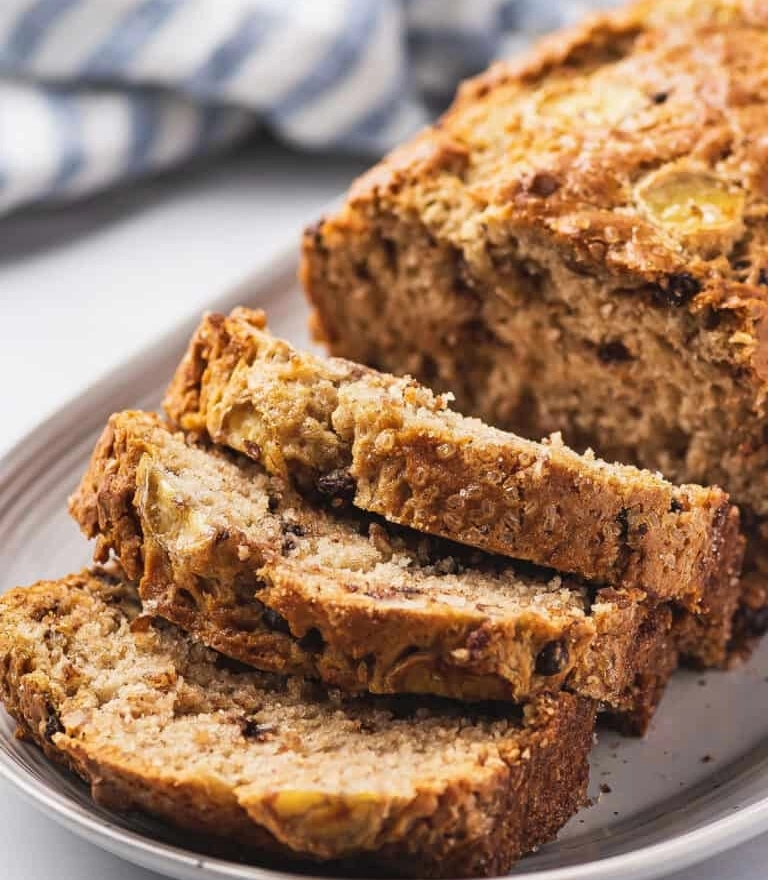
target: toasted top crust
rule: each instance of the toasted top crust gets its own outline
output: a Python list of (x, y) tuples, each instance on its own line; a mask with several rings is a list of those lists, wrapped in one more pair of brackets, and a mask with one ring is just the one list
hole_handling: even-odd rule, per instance
[[(139, 605), (134, 587), (100, 573), (85, 573), (12, 591), (0, 599), (0, 696), (22, 727), (53, 758), (67, 762), (91, 783), (96, 800), (119, 809), (142, 807), (176, 824), (253, 845), (325, 859), (378, 853), (386, 865), (389, 854), (429, 865), (430, 876), (440, 873), (440, 857), (461, 873), (505, 868), (518, 854), (543, 838), (522, 819), (537, 799), (554, 798), (558, 806), (544, 823), (550, 835), (582, 798), (594, 714), (591, 706), (567, 695), (547, 698), (500, 718), (444, 702), (424, 703), (380, 699), (346, 700), (321, 688), (252, 671), (230, 670), (218, 655), (192, 642), (174, 628), (137, 617)], [(482, 841), (499, 833), (506, 844), (503, 862), (490, 858)], [(562, 783), (532, 775), (549, 759), (561, 767)], [(566, 742), (577, 771), (563, 768)], [(562, 792), (562, 784), (575, 786), (575, 795)]]
[(358, 181), (344, 210), (323, 224), (322, 234), (332, 247), (336, 226), (365, 224), (366, 204), (375, 203), (418, 215), (429, 230), (458, 247), (476, 277), (492, 279), (500, 261), (521, 242), (528, 254), (539, 248), (560, 251), (567, 264), (621, 289), (652, 289), (659, 301), (707, 315), (712, 309), (733, 312), (739, 321), (727, 357), (768, 380), (766, 293), (768, 282), (768, 175), (768, 117), (764, 111), (768, 87), (768, 7), (758, 0), (660, 0), (590, 19), (578, 28), (551, 37), (520, 62), (501, 63), (463, 86), (454, 104), (437, 125), (398, 150)]
[(695, 609), (718, 562), (729, 505), (723, 490), (692, 485), (677, 487), (653, 473), (580, 455), (555, 440), (538, 444), (450, 411), (447, 396), (437, 396), (410, 378), (399, 378), (340, 359), (324, 359), (299, 350), (267, 333), (263, 313), (240, 308), (227, 317), (212, 314), (203, 319), (165, 397), (166, 411), (184, 429), (198, 432), (260, 461), (270, 472), (293, 479), (303, 490), (332, 497), (337, 504), (351, 497), (356, 505), (392, 521), (463, 543), (571, 573), (598, 582), (640, 589), (660, 598), (674, 598)]

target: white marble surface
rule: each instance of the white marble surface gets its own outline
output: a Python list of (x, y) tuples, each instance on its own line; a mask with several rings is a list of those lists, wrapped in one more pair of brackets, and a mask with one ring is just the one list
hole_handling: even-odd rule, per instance
[[(264, 144), (211, 168), (199, 168), (81, 205), (47, 212), (30, 212), (0, 221), (0, 379), (3, 418), (0, 424), (0, 455), (70, 397), (84, 390), (90, 381), (172, 326), (180, 317), (201, 311), (212, 297), (238, 283), (279, 245), (291, 239), (363, 168), (361, 162), (302, 157)], [(121, 861), (76, 838), (36, 812), (4, 783), (0, 783), (0, 880), (151, 880), (155, 875)], [(768, 875), (768, 840), (767, 836), (677, 875), (673, 880), (761, 880)]]

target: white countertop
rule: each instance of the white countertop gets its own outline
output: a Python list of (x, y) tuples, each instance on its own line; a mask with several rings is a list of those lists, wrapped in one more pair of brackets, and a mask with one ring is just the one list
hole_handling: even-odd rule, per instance
[[(183, 316), (202, 311), (210, 299), (240, 282), (278, 246), (294, 237), (364, 166), (360, 161), (307, 158), (264, 144), (211, 168), (201, 167), (72, 207), (46, 212), (27, 212), (0, 222), (0, 375), (2, 379), (2, 421), (0, 425), (0, 455), (48, 415), (106, 371), (174, 325)], [(0, 783), (0, 880), (150, 880), (156, 875), (122, 862), (65, 831), (20, 799), (5, 783)], [(673, 880), (763, 880), (768, 872), (768, 836), (676, 875)]]

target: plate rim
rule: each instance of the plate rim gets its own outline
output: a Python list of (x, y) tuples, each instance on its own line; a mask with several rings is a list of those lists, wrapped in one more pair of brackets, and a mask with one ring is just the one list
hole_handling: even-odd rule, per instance
[[(313, 880), (313, 875), (299, 874), (202, 855), (91, 815), (66, 794), (56, 790), (48, 781), (35, 779), (2, 743), (0, 750), (0, 776), (26, 800), (69, 831), (127, 861), (163, 873), (170, 864), (191, 876), (210, 876), (232, 880)], [(668, 874), (734, 848), (768, 830), (768, 794), (756, 802), (663, 841), (638, 847), (625, 853), (570, 866), (512, 874), (514, 880), (641, 880)], [(82, 424), (84, 414), (94, 418), (115, 396), (115, 387), (133, 386), (138, 378), (151, 372), (151, 365), (184, 347), (200, 318), (198, 310), (182, 317), (170, 329), (138, 350), (75, 394), (21, 437), (0, 458), (0, 515), (6, 497), (19, 477), (29, 477), (29, 470), (52, 431), (60, 435)], [(272, 254), (239, 285), (211, 299), (206, 310), (227, 311), (271, 284), (284, 283), (289, 275), (295, 282), (298, 257), (295, 234), (274, 250)]]
[[(118, 826), (100, 817), (90, 815), (66, 794), (56, 790), (48, 782), (35, 779), (2, 746), (0, 750), (0, 776), (44, 814), (71, 832), (121, 858), (152, 870), (165, 871), (161, 860), (190, 872), (198, 871), (225, 880), (310, 880), (324, 875), (298, 874), (196, 853), (183, 847), (161, 841), (141, 832)], [(662, 860), (664, 875), (699, 863), (709, 856), (729, 850), (755, 836), (757, 823), (768, 821), (768, 798), (764, 798), (725, 817), (659, 843), (635, 849), (627, 853), (572, 866), (499, 876), (490, 880), (607, 880), (620, 877), (629, 880), (662, 876), (655, 872)]]

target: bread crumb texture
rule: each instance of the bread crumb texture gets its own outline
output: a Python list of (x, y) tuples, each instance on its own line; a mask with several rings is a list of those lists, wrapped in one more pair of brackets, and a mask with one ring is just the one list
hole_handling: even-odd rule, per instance
[(721, 485), (740, 507), (749, 537), (748, 568), (737, 625), (741, 639), (764, 632), (768, 559), (768, 445), (765, 429), (768, 370), (766, 291), (768, 287), (768, 118), (764, 111), (768, 82), (768, 10), (752, 0), (659, 1), (634, 4), (549, 38), (521, 61), (498, 64), (466, 84), (440, 122), (385, 159), (354, 185), (343, 208), (306, 231), (302, 279), (314, 308), (313, 327), (332, 353), (394, 373), (411, 375), (440, 391), (453, 391), (458, 410), (531, 438), (559, 431), (570, 446), (661, 472), (673, 482)]
[[(318, 311), (319, 330), (333, 350), (361, 361), (454, 385), (460, 408), (495, 417), (496, 423), (540, 426), (539, 436), (560, 427), (580, 441), (585, 433), (600, 440), (598, 452), (635, 448), (671, 477), (720, 483), (764, 514), (768, 495), (752, 478), (754, 466), (739, 474), (735, 465), (746, 455), (765, 469), (765, 442), (753, 433), (764, 415), (766, 240), (768, 122), (763, 110), (767, 81), (768, 15), (758, 2), (641, 3), (550, 39), (519, 64), (502, 63), (465, 85), (441, 123), (392, 155), (356, 183), (344, 208), (306, 234), (303, 277)], [(568, 407), (567, 387), (577, 389)], [(577, 406), (589, 409), (580, 421)], [(695, 425), (707, 430), (693, 438)]]
[(592, 741), (594, 705), (567, 695), (541, 698), (524, 708), (491, 713), (442, 700), (418, 706), (406, 699), (345, 699), (316, 685), (235, 667), (168, 624), (142, 619), (135, 587), (103, 573), (85, 573), (12, 591), (0, 599), (0, 694), (24, 733), (90, 783), (97, 802), (118, 810), (140, 808), (175, 825), (261, 849), (320, 860), (355, 857), (357, 864), (426, 876), (492, 875), (503, 872), (524, 852), (549, 839), (585, 799), (587, 753)]
[(566, 687), (630, 713), (634, 704), (648, 705), (648, 680), (657, 692), (676, 664), (679, 651), (705, 665), (723, 662), (730, 633), (740, 557), (735, 518), (726, 544), (738, 551), (734, 558), (722, 554), (721, 569), (708, 585), (703, 609), (695, 614), (651, 601), (640, 591), (589, 587), (572, 579), (401, 528), (351, 510), (340, 513), (310, 503), (279, 477), (269, 476), (259, 465), (190, 443), (151, 414), (128, 412), (112, 416), (70, 507), (88, 537), (97, 537), (97, 561), (105, 562), (113, 552), (139, 585), (146, 609), (170, 619), (225, 654), (267, 670), (316, 677), (348, 691), (428, 693), (471, 700), (525, 698)]
[(166, 395), (165, 407), (173, 421), (187, 430), (201, 433), (262, 463), (267, 470), (291, 480), (304, 492), (340, 508), (350, 502), (391, 521), (487, 550), (575, 574), (600, 583), (638, 588), (658, 598), (676, 598), (695, 610), (719, 561), (730, 505), (724, 491), (692, 485), (676, 487), (657, 474), (576, 454), (554, 436), (540, 444), (497, 429), (448, 409), (448, 395), (436, 395), (416, 381), (374, 371), (340, 359), (326, 360), (296, 349), (266, 332), (264, 313), (239, 308), (228, 317), (209, 314), (200, 325)]

